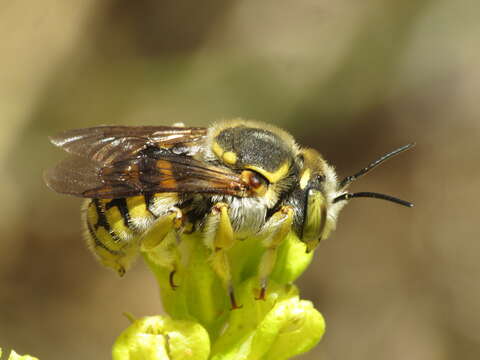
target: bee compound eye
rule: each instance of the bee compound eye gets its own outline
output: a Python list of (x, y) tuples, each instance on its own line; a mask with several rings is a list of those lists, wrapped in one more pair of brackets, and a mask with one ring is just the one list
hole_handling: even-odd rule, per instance
[(259, 178), (261, 177), (255, 173), (252, 173), (249, 180), (250, 180), (249, 182), (252, 187), (252, 188), (257, 189), (263, 185), (264, 183), (263, 179)]
[(249, 170), (245, 170), (241, 172), (241, 177), (254, 193), (258, 195), (262, 195), (266, 192), (268, 183), (266, 179), (261, 175), (253, 171)]
[(320, 174), (316, 176), (316, 180), (320, 183), (325, 181), (326, 179), (325, 175), (320, 175)]

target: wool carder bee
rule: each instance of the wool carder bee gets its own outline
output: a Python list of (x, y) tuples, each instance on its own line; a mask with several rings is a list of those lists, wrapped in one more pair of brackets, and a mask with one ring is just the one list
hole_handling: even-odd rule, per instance
[[(140, 127), (104, 126), (66, 131), (51, 138), (52, 143), (71, 155), (45, 174), (45, 182), (56, 192), (87, 198), (83, 211), (87, 244), (103, 265), (112, 269), (122, 276), (129, 267), (139, 251), (152, 251), (173, 233), (176, 237), (184, 231), (201, 233), (205, 246), (209, 249), (211, 266), (229, 292), (232, 308), (237, 308), (232, 285), (228, 251), (237, 241), (253, 236), (259, 236), (265, 249), (259, 268), (260, 299), (264, 299), (269, 276), (274, 266), (278, 247), (289, 232), (294, 232), (310, 252), (334, 230), (339, 212), (350, 199), (362, 197), (378, 198), (409, 207), (411, 203), (383, 194), (368, 192), (351, 193), (346, 190), (352, 182), (392, 156), (411, 148), (414, 144), (409, 144), (387, 154), (351, 176), (339, 181), (334, 170), (315, 149), (300, 148), (288, 133), (276, 127), (252, 121), (232, 120), (218, 123), (208, 128), (177, 126), (144, 126)], [(174, 256), (166, 256), (160, 261), (171, 270), (170, 285), (174, 287), (173, 277), (177, 264)]]

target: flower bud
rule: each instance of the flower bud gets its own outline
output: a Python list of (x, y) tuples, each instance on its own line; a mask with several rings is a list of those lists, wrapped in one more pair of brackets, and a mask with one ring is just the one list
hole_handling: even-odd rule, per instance
[(208, 334), (204, 328), (199, 324), (191, 321), (181, 320), (173, 320), (169, 318), (160, 316), (143, 317), (137, 320), (132, 324), (119, 336), (114, 345), (112, 352), (113, 360), (169, 360), (192, 359), (199, 360), (208, 359), (210, 351), (210, 342)]

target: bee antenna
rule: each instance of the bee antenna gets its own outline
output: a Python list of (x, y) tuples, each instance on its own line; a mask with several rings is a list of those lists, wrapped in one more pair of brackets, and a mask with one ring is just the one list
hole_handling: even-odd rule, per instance
[(370, 192), (360, 192), (356, 193), (345, 193), (333, 199), (333, 203), (336, 203), (340, 201), (347, 201), (353, 198), (358, 198), (362, 197), (369, 198), (375, 198), (392, 202), (401, 205), (408, 207), (413, 207), (414, 205), (413, 203), (385, 194)]
[(415, 146), (415, 143), (410, 143), (388, 153), (376, 160), (371, 163), (366, 167), (362, 169), (358, 172), (356, 174), (345, 177), (339, 184), (339, 189), (345, 189), (347, 186), (358, 178), (364, 175), (382, 163), (390, 158), (407, 150)]

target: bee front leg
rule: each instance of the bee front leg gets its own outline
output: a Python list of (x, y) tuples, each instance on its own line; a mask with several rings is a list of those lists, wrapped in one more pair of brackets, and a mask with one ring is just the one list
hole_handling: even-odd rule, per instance
[(178, 239), (178, 231), (181, 229), (183, 221), (183, 214), (181, 210), (177, 208), (173, 208), (164, 215), (159, 217), (155, 222), (143, 235), (140, 241), (140, 248), (142, 252), (148, 253), (150, 259), (158, 265), (170, 269), (169, 282), (173, 291), (177, 286), (174, 282), (174, 276), (178, 268), (179, 257), (177, 249)]
[(222, 281), (225, 288), (228, 289), (232, 310), (241, 308), (242, 306), (237, 305), (234, 294), (234, 290), (232, 284), (232, 279), (227, 252), (234, 244), (234, 233), (228, 214), (228, 206), (224, 203), (217, 203), (212, 208), (211, 212), (208, 216), (206, 223), (205, 235), (205, 244), (211, 251), (210, 263), (213, 269)]
[(292, 227), (294, 210), (289, 206), (283, 206), (280, 210), (273, 214), (267, 222), (262, 230), (261, 229), (260, 235), (264, 237), (261, 244), (266, 248), (259, 265), (260, 292), (256, 300), (265, 300), (266, 290), (268, 283), (268, 279), (272, 272), (276, 261), (278, 247), (283, 241), (290, 231)]

